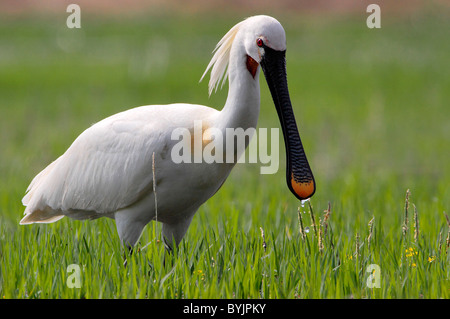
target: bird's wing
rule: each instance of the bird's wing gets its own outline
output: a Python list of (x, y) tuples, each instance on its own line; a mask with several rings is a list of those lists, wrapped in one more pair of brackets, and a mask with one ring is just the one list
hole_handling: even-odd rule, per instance
[(25, 215), (49, 210), (63, 214), (75, 210), (90, 211), (99, 214), (105, 214), (114, 212), (121, 208), (129, 206), (139, 199), (145, 193), (152, 190), (152, 153), (158, 154), (169, 151), (167, 143), (170, 143), (170, 127), (174, 126), (169, 109), (146, 107), (133, 109), (114, 115), (90, 127), (79, 136), (65, 153), (34, 178), (30, 185), (22, 202), (26, 206)]

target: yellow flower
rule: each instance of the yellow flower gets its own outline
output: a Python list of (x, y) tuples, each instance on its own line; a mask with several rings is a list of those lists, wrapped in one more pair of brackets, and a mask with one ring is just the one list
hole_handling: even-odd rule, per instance
[(435, 258), (435, 256), (430, 256), (432, 257), (428, 257), (428, 262), (430, 262), (430, 263), (435, 261), (436, 256)]
[(417, 255), (419, 253), (413, 248), (411, 247), (405, 250), (405, 254), (406, 252), (405, 256), (408, 257), (413, 257), (413, 255)]
[(205, 279), (205, 275), (204, 275), (202, 270), (198, 270), (194, 271), (194, 274), (200, 277), (200, 278), (203, 282)]
[(416, 264), (414, 263), (411, 264), (412, 267), (416, 267)]

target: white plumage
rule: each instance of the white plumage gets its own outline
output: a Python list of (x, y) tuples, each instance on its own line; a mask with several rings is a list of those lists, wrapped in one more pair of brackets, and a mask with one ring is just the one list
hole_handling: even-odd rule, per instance
[[(22, 202), (26, 207), (21, 224), (54, 222), (66, 216), (76, 219), (95, 219), (101, 217), (109, 217), (115, 219), (119, 236), (123, 243), (130, 248), (134, 246), (146, 224), (156, 218), (153, 177), (156, 172), (156, 181), (158, 222), (163, 223), (163, 237), (169, 249), (173, 239), (177, 244), (182, 239), (197, 209), (219, 190), (235, 163), (186, 163), (176, 164), (171, 158), (172, 147), (180, 141), (171, 139), (172, 132), (178, 128), (185, 128), (193, 133), (195, 121), (202, 121), (203, 126), (216, 128), (224, 132), (226, 128), (243, 128), (256, 127), (259, 111), (259, 68), (250, 70), (248, 65), (249, 57), (260, 64), (265, 48), (257, 46), (255, 39), (263, 38), (267, 47), (276, 50), (285, 50), (285, 37), (283, 28), (275, 19), (265, 16), (255, 16), (247, 19), (233, 27), (217, 45), (214, 55), (203, 76), (211, 69), (209, 94), (229, 77), (229, 91), (226, 104), (221, 111), (204, 106), (187, 104), (153, 105), (134, 108), (111, 116), (95, 124), (83, 132), (73, 143), (68, 150), (33, 179)], [(155, 157), (155, 171), (151, 170), (153, 153)], [(204, 140), (205, 136), (194, 136), (200, 139)]]
[[(152, 172), (152, 156), (154, 151), (156, 167), (159, 221), (165, 223), (163, 230), (169, 238), (174, 235), (177, 239), (185, 234), (171, 234), (171, 229), (180, 222), (189, 223), (190, 219), (197, 208), (217, 190), (221, 182), (207, 176), (217, 170), (210, 165), (205, 169), (200, 170), (193, 164), (173, 164), (170, 151), (177, 140), (171, 140), (171, 132), (178, 127), (189, 127), (193, 125), (193, 115), (197, 120), (214, 118), (219, 112), (213, 109), (198, 105), (174, 104), (145, 106), (132, 109), (116, 114), (101, 121), (90, 127), (79, 136), (64, 154), (51, 164), (32, 181), (22, 203), (27, 206), (21, 224), (37, 222), (54, 222), (65, 216), (77, 219), (93, 219), (105, 216), (115, 218), (121, 239), (130, 246), (135, 244), (144, 226), (155, 217)], [(202, 179), (194, 178), (195, 174), (206, 175)], [(131, 232), (128, 228), (137, 229)], [(188, 215), (185, 210), (190, 210)]]

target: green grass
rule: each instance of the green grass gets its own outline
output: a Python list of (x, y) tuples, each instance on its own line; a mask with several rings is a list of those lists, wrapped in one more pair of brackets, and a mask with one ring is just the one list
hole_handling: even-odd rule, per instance
[[(129, 259), (128, 267), (123, 267), (123, 253), (112, 219), (83, 222), (66, 219), (47, 225), (18, 226), (24, 210), (20, 200), (32, 177), (63, 152), (78, 135), (91, 124), (109, 115), (134, 106), (182, 101), (221, 107), (226, 99), (226, 89), (208, 98), (206, 81), (198, 84), (216, 43), (230, 27), (244, 17), (148, 15), (125, 19), (83, 16), (82, 30), (66, 30), (64, 17), (0, 18), (0, 298), (450, 298), (448, 228), (444, 213), (450, 214), (450, 172), (448, 163), (450, 136), (449, 22), (447, 10), (407, 18), (386, 17), (380, 30), (369, 30), (361, 17), (325, 20), (287, 15), (277, 16), (286, 29), (288, 40), (287, 66), (290, 91), (304, 145), (317, 181), (317, 191), (311, 202), (315, 216), (317, 233), (313, 229), (308, 205), (301, 209), (302, 225), (311, 229), (304, 240), (299, 233), (298, 210), (299, 204), (285, 186), (283, 158), (279, 173), (260, 176), (258, 164), (238, 165), (220, 191), (198, 211), (182, 243), (172, 256), (167, 255), (160, 241), (160, 225), (150, 224), (145, 230), (135, 253)], [(262, 101), (259, 127), (280, 127), (267, 87), (261, 75)], [(81, 270), (81, 288), (69, 288), (67, 266), (78, 264)], [(380, 288), (367, 288), (368, 268), (372, 263), (380, 266)], [(403, 233), (406, 189), (410, 190), (407, 233)], [(413, 203), (417, 211), (420, 233), (414, 240)], [(330, 202), (331, 211), (326, 232), (320, 225)], [(283, 145), (280, 140), (280, 154), (284, 156)], [(373, 219), (372, 235), (368, 224)], [(266, 244), (263, 248), (262, 227)]]

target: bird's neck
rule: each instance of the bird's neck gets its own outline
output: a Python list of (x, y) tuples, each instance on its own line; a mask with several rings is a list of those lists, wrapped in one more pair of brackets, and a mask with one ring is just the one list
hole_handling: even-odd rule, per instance
[(228, 96), (224, 107), (221, 112), (222, 120), (221, 122), (224, 124), (224, 128), (241, 128), (245, 130), (251, 127), (256, 128), (259, 115), (260, 105), (260, 93), (259, 80), (260, 66), (258, 69), (254, 77), (246, 68), (245, 63), (242, 59), (230, 59), (229, 72), (229, 87)]

